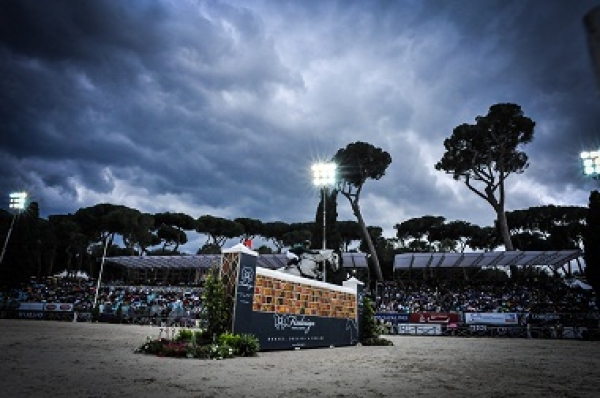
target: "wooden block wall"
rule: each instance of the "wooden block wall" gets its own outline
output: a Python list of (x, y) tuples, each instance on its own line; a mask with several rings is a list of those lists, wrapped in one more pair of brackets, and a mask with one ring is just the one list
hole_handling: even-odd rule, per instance
[(263, 275), (257, 275), (256, 279), (253, 306), (253, 311), (270, 312), (281, 314), (289, 314), (310, 315), (339, 318), (350, 318), (355, 319), (357, 315), (356, 300), (356, 294), (347, 293), (285, 280)]

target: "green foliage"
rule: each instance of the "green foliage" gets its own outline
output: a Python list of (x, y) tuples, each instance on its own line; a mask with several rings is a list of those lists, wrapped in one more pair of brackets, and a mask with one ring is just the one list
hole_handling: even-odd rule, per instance
[(367, 346), (393, 346), (393, 342), (387, 339), (379, 337), (373, 337), (371, 338), (363, 339), (361, 342), (362, 345)]
[(368, 179), (378, 180), (385, 175), (386, 170), (392, 161), (391, 155), (387, 152), (368, 143), (358, 141), (347, 145), (346, 148), (339, 149), (332, 159), (337, 165), (340, 172), (339, 178), (343, 184), (349, 184), (356, 188), (360, 188)]
[(221, 252), (221, 248), (219, 245), (211, 243), (206, 243), (208, 244), (204, 244), (198, 251), (197, 254), (220, 254)]
[(594, 190), (590, 195), (588, 212), (586, 220), (586, 227), (583, 240), (585, 249), (584, 258), (586, 266), (585, 273), (587, 281), (594, 289), (598, 298), (597, 301), (600, 301), (600, 192)]
[(241, 236), (244, 232), (244, 226), (237, 222), (223, 218), (207, 215), (203, 215), (196, 220), (196, 231), (199, 233), (209, 235), (209, 243), (213, 244), (219, 247), (221, 247), (227, 239), (229, 239)]
[(118, 323), (122, 323), (123, 319), (123, 315), (122, 304), (120, 303), (119, 302), (115, 316), (115, 322)]
[(236, 343), (239, 339), (239, 335), (234, 334), (234, 333), (227, 332), (222, 334), (217, 338), (217, 344), (222, 345), (227, 345), (232, 347), (236, 345)]
[(204, 284), (203, 300), (204, 308), (202, 315), (205, 319), (207, 326), (207, 332), (213, 336), (218, 336), (229, 331), (231, 327), (231, 310), (227, 304), (225, 294), (225, 289), (221, 280), (218, 276), (216, 270), (213, 270), (207, 277)]
[(581, 248), (583, 232), (585, 228), (587, 211), (587, 207), (546, 205), (508, 212), (506, 214), (508, 225), (511, 230), (516, 249), (521, 250), (572, 250)]
[(251, 335), (244, 334), (240, 335), (229, 333), (225, 333), (217, 337), (214, 342), (211, 340), (207, 340), (205, 331), (193, 331), (189, 329), (181, 329), (178, 333), (177, 337), (171, 340), (165, 338), (153, 340), (148, 337), (145, 343), (136, 349), (135, 352), (152, 355), (167, 357), (210, 359), (220, 359), (231, 358), (235, 356), (243, 356), (248, 357), (255, 356), (259, 350), (258, 339)]
[(219, 335), (216, 341), (218, 345), (228, 345), (232, 347), (234, 346), (239, 337), (240, 336), (230, 332), (226, 332)]
[(362, 327), (361, 344), (367, 346), (390, 346), (394, 344), (390, 340), (380, 337), (381, 331), (377, 324), (375, 317), (375, 311), (373, 303), (369, 297), (365, 295), (363, 299), (363, 314)]
[(213, 335), (210, 334), (207, 329), (203, 329), (205, 330), (198, 330), (194, 331), (191, 340), (194, 344), (203, 345), (209, 344), (213, 342)]
[(265, 245), (261, 245), (258, 249), (258, 253), (262, 255), (265, 254), (272, 254), (273, 252), (272, 248), (269, 247)]
[(379, 337), (379, 335), (376, 322), (374, 306), (372, 301), (369, 297), (365, 295), (363, 299), (363, 309), (362, 332), (362, 340)]
[(235, 355), (246, 357), (256, 356), (260, 348), (259, 340), (255, 336), (248, 334), (241, 334), (234, 349), (235, 349)]
[(221, 346), (228, 346), (233, 348), (233, 354), (236, 356), (255, 356), (259, 349), (260, 348), (258, 340), (255, 336), (247, 334), (241, 334), (241, 335), (230, 333), (223, 333), (217, 340), (217, 344)]
[(489, 172), (495, 172), (505, 177), (510, 173), (521, 173), (528, 167), (528, 156), (520, 150), (520, 146), (532, 142), (535, 123), (523, 114), (520, 106), (515, 104), (498, 104), (490, 106), (487, 116), (477, 116), (475, 125), (461, 124), (455, 128), (451, 137), (443, 141), (446, 151), (441, 160), (434, 166), (438, 170), (442, 170), (453, 175), (456, 180), (463, 178), (476, 180), (492, 184), (490, 188), (497, 188), (497, 182)]
[(183, 342), (171, 341), (165, 341), (161, 349), (157, 354), (159, 356), (172, 357), (183, 358), (187, 356), (188, 352), (188, 347), (187, 343)]
[(259, 235), (262, 235), (263, 229), (263, 223), (261, 220), (248, 218), (235, 218), (233, 221), (243, 226), (243, 232), (242, 236), (243, 240), (248, 239), (255, 239), (253, 238)]
[(359, 202), (362, 189), (365, 182), (369, 179), (378, 180), (385, 175), (386, 170), (392, 161), (391, 155), (387, 152), (370, 144), (359, 141), (348, 145), (344, 148), (338, 150), (333, 159), (340, 171), (338, 178), (339, 179), (337, 188), (340, 193), (347, 198), (362, 230), (363, 239), (367, 242), (377, 280), (383, 281), (383, 275), (375, 247), (369, 234), (361, 212)]
[(454, 128), (452, 135), (444, 141), (445, 152), (441, 160), (435, 165), (435, 169), (452, 175), (455, 180), (463, 180), (468, 189), (489, 203), (496, 213), (499, 228), (506, 250), (513, 250), (504, 210), (505, 202), (505, 180), (509, 175), (523, 173), (528, 166), (528, 158), (525, 152), (521, 151), (522, 146), (532, 141), (535, 124), (531, 119), (525, 116), (519, 105), (507, 103), (490, 106), (487, 116), (478, 116), (474, 125), (462, 124)]
[(157, 355), (161, 352), (164, 345), (164, 343), (165, 339), (157, 340), (152, 340), (148, 337), (146, 342), (136, 349), (135, 353), (141, 353), (153, 355)]
[(266, 239), (272, 242), (276, 247), (278, 252), (281, 252), (281, 250), (285, 245), (283, 242), (284, 236), (290, 229), (290, 224), (278, 221), (273, 222), (267, 222), (263, 224), (263, 231), (262, 236)]
[(180, 329), (175, 339), (177, 341), (193, 341), (195, 332), (189, 329)]
[(97, 305), (93, 307), (91, 311), (92, 321), (96, 322), (99, 320), (100, 312), (99, 304), (95, 304)]

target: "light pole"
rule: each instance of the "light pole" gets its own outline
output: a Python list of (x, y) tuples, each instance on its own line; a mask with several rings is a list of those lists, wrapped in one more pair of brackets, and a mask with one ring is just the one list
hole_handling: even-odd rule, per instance
[(10, 237), (15, 223), (16, 219), (20, 213), (25, 207), (28, 196), (26, 192), (17, 192), (15, 193), (10, 193), (9, 197), (10, 201), (9, 204), (9, 208), (14, 211), (14, 213), (3, 247), (2, 251), (0, 255), (0, 265), (2, 264), (5, 254)]
[(600, 150), (596, 151), (587, 151), (581, 152), (580, 156), (582, 161), (583, 171), (584, 175), (596, 179), (600, 179)]
[[(321, 188), (323, 208), (323, 231), (322, 248), (325, 249), (327, 244), (326, 237), (326, 210), (327, 192), (328, 186), (335, 184), (336, 180), (336, 169), (337, 167), (335, 163), (315, 163), (312, 167), (314, 185)], [(326, 279), (326, 266), (324, 263), (323, 268), (323, 274), (322, 278), (325, 283)]]
[(96, 306), (98, 300), (99, 290), (100, 290), (103, 271), (109, 240), (107, 236), (104, 240), (104, 245), (103, 252), (99, 274), (95, 293), (94, 298), (92, 309), (94, 309)]

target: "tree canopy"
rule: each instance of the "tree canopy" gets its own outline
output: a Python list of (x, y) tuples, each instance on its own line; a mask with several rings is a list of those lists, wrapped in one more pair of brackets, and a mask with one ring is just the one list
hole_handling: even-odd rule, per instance
[(590, 193), (588, 214), (586, 220), (586, 226), (583, 240), (585, 249), (584, 254), (584, 258), (586, 266), (585, 271), (587, 281), (594, 289), (600, 303), (600, 192), (594, 191)]
[(378, 180), (384, 176), (386, 171), (392, 160), (391, 155), (382, 149), (367, 143), (358, 141), (338, 150), (333, 159), (339, 169), (338, 191), (342, 193), (348, 200), (360, 226), (363, 232), (363, 236), (368, 246), (376, 276), (378, 281), (383, 281), (383, 275), (376, 251), (361, 212), (359, 202), (362, 189), (367, 179)]
[(530, 143), (533, 139), (535, 122), (525, 116), (519, 105), (508, 103), (503, 103), (491, 106), (487, 115), (476, 117), (476, 124), (462, 124), (454, 128), (452, 135), (444, 141), (445, 152), (442, 158), (435, 166), (436, 170), (440, 170), (452, 175), (455, 180), (462, 180), (469, 189), (490, 204), (496, 213), (501, 234), (506, 250), (514, 250), (507, 224), (505, 212), (505, 180), (512, 174), (518, 174), (524, 172), (528, 166), (528, 156), (520, 149), (524, 145)]

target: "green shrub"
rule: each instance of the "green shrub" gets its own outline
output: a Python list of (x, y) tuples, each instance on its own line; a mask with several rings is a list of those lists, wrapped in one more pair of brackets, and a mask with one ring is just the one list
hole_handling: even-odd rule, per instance
[(180, 329), (175, 339), (175, 341), (185, 341), (187, 342), (192, 341), (194, 334), (193, 330), (187, 329)]
[(234, 351), (232, 347), (227, 345), (214, 345), (213, 348), (213, 354), (212, 358), (220, 359), (231, 358), (234, 356)]
[(118, 307), (115, 315), (114, 322), (115, 323), (119, 323), (119, 324), (123, 322), (123, 313), (122, 304), (120, 303), (119, 302)]
[(98, 322), (100, 314), (100, 309), (98, 304), (97, 303), (95, 307), (91, 310), (92, 322)]
[(227, 345), (231, 347), (236, 347), (239, 341), (240, 337), (239, 335), (232, 333), (226, 332), (218, 336), (217, 340), (217, 344), (220, 345)]
[(225, 295), (225, 288), (222, 281), (218, 276), (217, 270), (213, 270), (213, 272), (207, 276), (204, 283), (203, 302), (203, 310), (201, 314), (202, 320), (207, 326), (208, 334), (218, 336), (230, 330), (231, 324), (231, 315), (232, 309), (228, 304)]
[(136, 353), (140, 353), (153, 355), (157, 355), (162, 351), (167, 339), (151, 340), (148, 336), (146, 342), (139, 347), (135, 351)]
[(196, 346), (191, 353), (194, 358), (205, 359), (210, 359), (211, 357), (212, 349), (212, 345), (208, 345)]
[(234, 347), (235, 355), (246, 357), (256, 356), (260, 348), (259, 340), (255, 336), (248, 334), (240, 334), (237, 342), (237, 346)]
[(234, 356), (232, 347), (226, 345), (208, 344), (210, 345), (198, 346), (195, 352), (195, 358), (206, 359), (220, 359), (231, 358)]
[(376, 322), (375, 315), (374, 307), (372, 302), (370, 298), (365, 295), (363, 299), (363, 304), (362, 329), (361, 340), (364, 340), (372, 338), (377, 338), (380, 333)]
[(171, 357), (177, 357), (181, 358), (187, 356), (188, 349), (187, 348), (187, 344), (183, 342), (169, 341), (164, 343), (161, 350), (157, 354), (158, 356)]
[(365, 346), (393, 346), (393, 342), (387, 339), (379, 337), (370, 337), (372, 338), (367, 338), (362, 340), (362, 344)]
[(197, 330), (193, 331), (193, 335), (191, 339), (193, 341), (197, 344), (200, 345), (208, 345), (214, 343), (214, 339), (213, 335), (211, 335), (209, 331), (205, 329), (200, 329), (202, 330)]
[(226, 345), (233, 348), (233, 354), (236, 356), (255, 356), (259, 350), (259, 342), (257, 338), (252, 335), (246, 334), (223, 333), (218, 337), (217, 342), (218, 345)]

